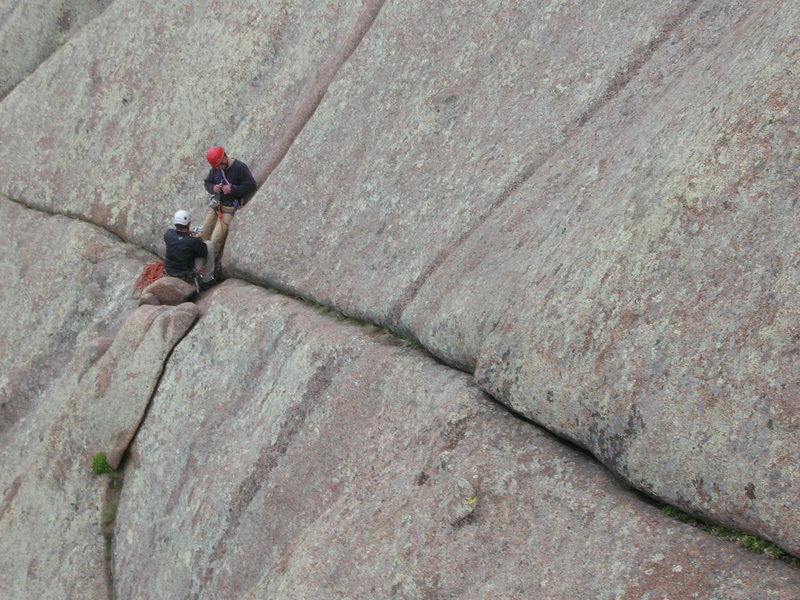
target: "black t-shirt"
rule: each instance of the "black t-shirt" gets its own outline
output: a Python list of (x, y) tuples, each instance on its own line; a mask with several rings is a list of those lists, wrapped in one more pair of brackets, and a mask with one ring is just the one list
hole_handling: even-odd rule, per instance
[(202, 240), (189, 234), (175, 229), (169, 229), (163, 234), (166, 247), (165, 261), (165, 270), (168, 275), (176, 277), (182, 277), (194, 271), (194, 259), (198, 257), (206, 257), (208, 253), (208, 248)]

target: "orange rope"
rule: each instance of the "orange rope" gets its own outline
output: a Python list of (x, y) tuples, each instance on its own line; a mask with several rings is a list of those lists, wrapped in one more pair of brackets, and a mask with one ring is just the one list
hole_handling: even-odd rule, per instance
[(140, 297), (143, 290), (152, 283), (164, 276), (164, 261), (155, 261), (145, 266), (142, 272), (137, 279), (134, 285), (132, 298), (137, 299)]

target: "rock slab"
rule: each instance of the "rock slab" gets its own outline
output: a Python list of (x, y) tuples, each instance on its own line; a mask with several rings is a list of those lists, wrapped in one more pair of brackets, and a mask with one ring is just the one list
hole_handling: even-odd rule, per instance
[[(94, 226), (62, 217), (48, 216), (2, 200), (5, 218), (0, 223), (0, 235), (6, 242), (0, 261), (4, 284), (0, 289), (4, 309), (0, 314), (0, 345), (3, 349), (0, 403), (0, 597), (12, 599), (55, 599), (73, 598), (105, 600), (108, 596), (106, 545), (100, 528), (104, 513), (114, 509), (106, 505), (107, 482), (92, 473), (93, 455), (104, 451), (115, 467), (145, 411), (169, 350), (197, 316), (196, 307), (136, 307), (130, 296), (132, 279), (153, 256), (135, 249)], [(53, 249), (43, 255), (42, 248)]]
[(172, 354), (147, 419), (134, 442), (117, 518), (114, 556), (116, 597), (157, 598), (481, 598), (703, 598), (708, 599), (795, 598), (800, 579), (798, 570), (664, 516), (581, 452), (564, 446), (547, 433), (510, 415), (474, 386), (470, 377), (445, 367), (374, 328), (354, 325), (287, 297), (228, 280), (202, 301), (203, 317)]

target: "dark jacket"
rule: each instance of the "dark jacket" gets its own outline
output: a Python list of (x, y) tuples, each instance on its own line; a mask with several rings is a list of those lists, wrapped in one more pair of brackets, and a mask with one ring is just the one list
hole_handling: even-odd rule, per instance
[(206, 191), (210, 194), (214, 194), (214, 186), (218, 184), (225, 185), (223, 184), (230, 183), (232, 187), (230, 195), (220, 194), (220, 204), (227, 206), (233, 206), (236, 200), (242, 205), (242, 199), (254, 193), (256, 189), (256, 183), (250, 170), (246, 164), (235, 158), (233, 162), (227, 169), (211, 169), (205, 179), (204, 184)]
[(208, 247), (200, 238), (192, 236), (189, 232), (184, 232), (169, 228), (164, 235), (166, 250), (164, 265), (166, 273), (171, 276), (181, 278), (194, 272), (194, 258), (205, 258), (208, 253)]

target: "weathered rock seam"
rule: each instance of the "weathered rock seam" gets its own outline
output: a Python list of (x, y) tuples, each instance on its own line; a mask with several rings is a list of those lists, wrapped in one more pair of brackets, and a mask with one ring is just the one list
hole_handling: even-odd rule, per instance
[[(404, 291), (387, 317), (387, 325), (407, 335), (412, 333), (402, 325), (402, 315), (421, 289), (439, 267), (469, 239), (511, 196), (547, 163), (553, 150), (542, 153), (519, 173), (479, 217), (449, 246), (441, 251), (408, 288)], [(637, 75), (669, 37), (680, 25), (686, 22), (702, 1), (693, 0), (677, 14), (675, 18), (664, 26), (657, 37), (649, 41), (643, 48), (639, 50), (627, 64), (617, 72), (603, 92), (587, 108), (572, 126), (565, 127), (558, 139), (557, 146), (564, 146), (592, 119), (594, 115), (618, 95)]]
[(264, 165), (254, 171), (257, 186), (261, 187), (286, 155), (297, 137), (314, 114), (338, 72), (357, 48), (375, 21), (386, 0), (364, 0), (364, 7), (352, 30), (339, 47), (319, 68), (308, 86), (308, 90), (301, 96), (287, 122), (287, 126)]

